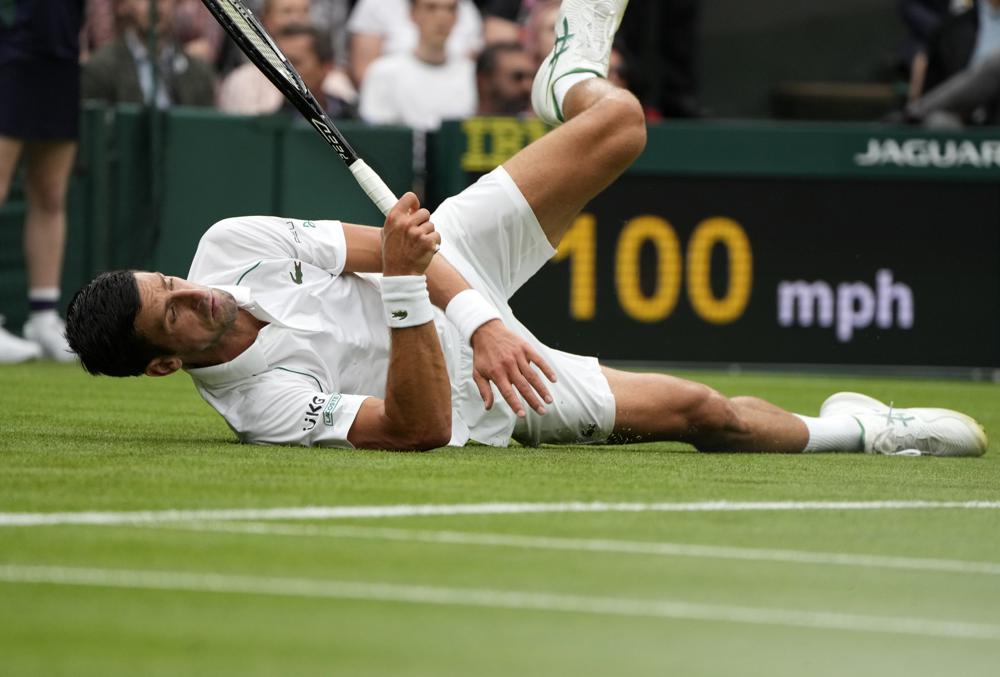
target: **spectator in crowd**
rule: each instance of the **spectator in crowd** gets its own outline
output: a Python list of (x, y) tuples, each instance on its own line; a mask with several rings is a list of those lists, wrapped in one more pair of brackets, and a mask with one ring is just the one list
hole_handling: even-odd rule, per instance
[(898, 0), (898, 8), (901, 18), (907, 29), (907, 34), (902, 43), (900, 50), (901, 71), (909, 78), (911, 97), (919, 96), (918, 88), (921, 87), (926, 74), (928, 46), (951, 11), (958, 11), (957, 4), (967, 5), (972, 0)]
[(486, 0), (482, 5), (484, 40), (486, 45), (508, 42), (514, 42), (523, 40), (523, 28), (533, 7), (540, 0)]
[(332, 48), (335, 55), (341, 58), (348, 54), (347, 37), (347, 22), (351, 8), (354, 4), (353, 0), (312, 0), (311, 12), (312, 24), (321, 31), (330, 35)]
[[(247, 115), (270, 114), (280, 109), (284, 100), (282, 95), (253, 64), (245, 63), (231, 71), (222, 82), (219, 92), (218, 103), (219, 110), (229, 113)], [(310, 0), (264, 0), (261, 12), (261, 22), (270, 35), (276, 36), (285, 28), (292, 25), (310, 25)]]
[[(1000, 52), (1000, 0), (978, 0), (969, 7), (945, 20), (927, 47), (925, 72), (916, 73), (912, 81), (911, 92), (903, 117), (909, 121), (953, 126), (968, 122), (987, 122), (993, 117), (987, 106), (994, 97), (995, 87), (992, 81), (997, 75), (996, 57)], [(915, 60), (915, 72), (920, 59)]]
[(155, 30), (159, 52), (156, 70), (148, 51), (146, 37), (150, 29), (150, 0), (119, 0), (120, 38), (97, 51), (83, 69), (83, 98), (101, 100), (111, 103), (145, 103), (162, 109), (173, 105), (212, 106), (215, 99), (215, 79), (211, 67), (199, 59), (188, 56), (170, 36), (176, 0), (157, 0), (157, 22)]
[(187, 54), (214, 66), (217, 62), (226, 36), (224, 31), (201, 0), (177, 0), (174, 15), (172, 36), (183, 48)]
[(968, 0), (897, 0), (897, 5), (900, 16), (907, 29), (907, 37), (903, 47), (903, 58), (906, 63), (910, 63), (917, 54), (924, 51), (931, 40), (951, 11), (956, 10), (956, 2), (966, 6)]
[(556, 39), (556, 25), (560, 4), (559, 0), (537, 0), (532, 6), (525, 22), (524, 41), (528, 49), (534, 56), (536, 63), (540, 64), (553, 47)]
[(915, 99), (937, 86), (955, 74), (971, 66), (976, 66), (1000, 45), (1000, 3), (995, 0), (976, 0), (945, 19), (938, 30), (931, 38), (925, 53), (926, 64), (922, 78), (914, 80), (910, 99)]
[[(418, 30), (411, 19), (410, 6), (413, 0), (358, 0), (351, 14), (348, 24), (350, 51), (349, 61), (352, 77), (355, 83), (363, 83), (368, 66), (380, 55), (410, 53), (418, 44)], [(472, 58), (482, 49), (482, 21), (478, 8), (469, 0), (459, 0), (457, 21), (447, 44), (447, 54), (456, 57)]]
[[(221, 49), (225, 43), (225, 35), (223, 30), (200, 0), (177, 0), (173, 11), (172, 36), (190, 56), (194, 56), (214, 65), (219, 58)], [(85, 0), (85, 21), (82, 46), (84, 55), (89, 58), (89, 54), (114, 41), (117, 37), (116, 28), (119, 22), (116, 16), (119, 12), (121, 3), (117, 0)]]
[(360, 92), (360, 114), (362, 119), (372, 124), (404, 124), (421, 131), (430, 131), (438, 128), (443, 120), (468, 117), (476, 111), (475, 65), (468, 57), (450, 54), (447, 48), (448, 40), (458, 20), (460, 0), (410, 0), (411, 8), (409, 13), (418, 31), (418, 42), (414, 50), (380, 57), (368, 67)]
[[(358, 96), (345, 72), (335, 69), (333, 47), (329, 35), (311, 26), (292, 24), (282, 29), (276, 37), (277, 45), (300, 75), (305, 85), (328, 114), (334, 119), (343, 119), (356, 117), (355, 104)], [(294, 107), (286, 101), (283, 106), (290, 111), (295, 112)]]
[(1000, 124), (1000, 51), (995, 51), (977, 65), (960, 71), (921, 97), (907, 104), (905, 111), (905, 120), (912, 123), (922, 124), (927, 127), (955, 129), (970, 123)]
[(633, 53), (642, 54), (643, 78), (632, 83), (633, 89), (646, 108), (648, 117), (651, 110), (667, 118), (695, 118), (704, 115), (698, 96), (698, 54), (701, 0), (632, 0), (622, 23), (618, 36)]
[(24, 340), (3, 329), (0, 317), (0, 363), (17, 363), (45, 355), (64, 362), (75, 359), (64, 337), (64, 325), (57, 313), (66, 229), (66, 195), (77, 146), (80, 105), (79, 37), (83, 20), (83, 0), (31, 0), (0, 6), (0, 205), (6, 200), (19, 159), (24, 157), (27, 212), (24, 227), (24, 250), (28, 276), (29, 318), (23, 329)]
[(85, 0), (85, 19), (83, 31), (81, 37), (81, 52), (87, 57), (115, 39), (116, 35), (116, 28), (117, 0)]
[(531, 107), (530, 97), (533, 78), (537, 65), (531, 54), (520, 43), (521, 42), (501, 42), (488, 45), (479, 56), (476, 66), (476, 73), (478, 100), (477, 114), (503, 116), (529, 114)]

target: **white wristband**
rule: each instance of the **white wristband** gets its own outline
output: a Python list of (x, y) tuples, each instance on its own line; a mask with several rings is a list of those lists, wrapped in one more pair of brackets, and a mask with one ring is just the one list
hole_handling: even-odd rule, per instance
[(494, 306), (477, 291), (473, 289), (466, 289), (453, 297), (446, 307), (446, 316), (459, 330), (463, 340), (470, 345), (472, 336), (479, 327), (492, 320), (501, 319), (501, 316)]
[(381, 293), (387, 325), (393, 329), (413, 327), (425, 324), (433, 320), (433, 311), (426, 285), (426, 277), (421, 274), (411, 276), (386, 276), (382, 278)]

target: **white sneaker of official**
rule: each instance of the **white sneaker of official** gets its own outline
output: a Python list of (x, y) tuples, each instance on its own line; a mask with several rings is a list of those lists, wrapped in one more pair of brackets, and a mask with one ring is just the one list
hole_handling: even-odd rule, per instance
[(547, 123), (554, 126), (561, 124), (564, 120), (559, 98), (554, 91), (554, 87), (561, 78), (575, 74), (592, 74), (603, 78), (607, 77), (614, 38), (629, 0), (562, 0), (556, 26), (556, 41), (553, 49), (544, 60), (535, 77), (532, 88), (532, 106), (538, 116)]
[(820, 417), (847, 415), (854, 417), (862, 428), (863, 444), (865, 453), (892, 455), (979, 456), (986, 452), (987, 436), (981, 425), (969, 416), (953, 410), (938, 408), (895, 408), (876, 399), (859, 393), (843, 392), (832, 395), (824, 402), (820, 410)]
[(65, 325), (62, 319), (54, 311), (33, 314), (24, 325), (23, 332), (25, 338), (37, 344), (41, 349), (44, 355), (59, 362), (71, 362), (77, 359), (70, 347), (65, 337)]
[(0, 315), (0, 364), (15, 364), (42, 357), (42, 350), (39, 345), (31, 341), (23, 339), (6, 330), (3, 326), (5, 318)]

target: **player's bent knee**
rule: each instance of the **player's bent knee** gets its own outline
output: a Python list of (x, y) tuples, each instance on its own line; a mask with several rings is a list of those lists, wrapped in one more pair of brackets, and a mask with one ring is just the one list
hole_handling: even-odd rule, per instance
[(624, 90), (617, 90), (607, 95), (606, 100), (611, 108), (610, 113), (616, 135), (619, 137), (617, 145), (623, 153), (634, 159), (644, 150), (647, 136), (644, 111), (640, 102), (631, 92)]

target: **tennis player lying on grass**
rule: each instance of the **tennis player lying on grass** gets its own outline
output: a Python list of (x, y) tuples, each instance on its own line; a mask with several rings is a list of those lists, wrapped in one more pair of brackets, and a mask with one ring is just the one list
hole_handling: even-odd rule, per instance
[(566, 354), (541, 344), (514, 316), (506, 300), (548, 260), (577, 213), (640, 154), (646, 141), (642, 107), (632, 95), (605, 81), (611, 42), (628, 0), (618, 0), (609, 16), (606, 2), (563, 0), (556, 48), (536, 76), (532, 103), (543, 120), (559, 127), (429, 215), (409, 193), (398, 202), (380, 229), (336, 222), (257, 217), (227, 219), (213, 226), (202, 238), (187, 280), (150, 272), (122, 271), (102, 274), (76, 295), (68, 311), (68, 339), (87, 370), (95, 374), (164, 376), (184, 368), (202, 394), (244, 442), (416, 450), (477, 441), (490, 445), (560, 443), (566, 444), (671, 440), (687, 442), (704, 451), (897, 453), (908, 449), (938, 455), (980, 456), (986, 449), (986, 435), (972, 418), (945, 409), (893, 409), (862, 395), (842, 393), (827, 399), (818, 418), (801, 417), (753, 397), (728, 399), (706, 386), (664, 375), (629, 373), (601, 367), (596, 359)]

